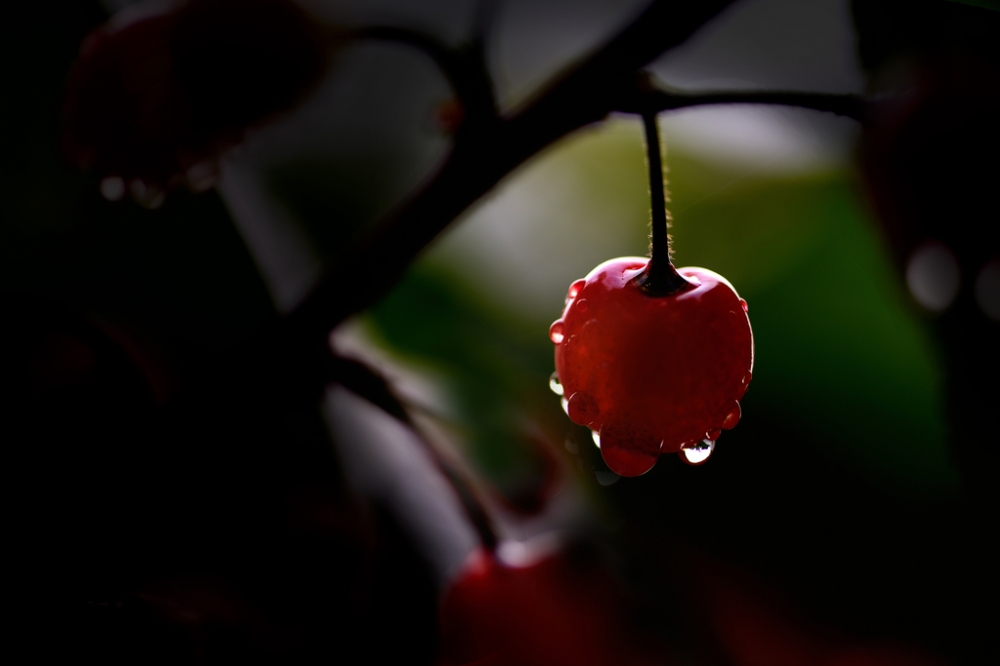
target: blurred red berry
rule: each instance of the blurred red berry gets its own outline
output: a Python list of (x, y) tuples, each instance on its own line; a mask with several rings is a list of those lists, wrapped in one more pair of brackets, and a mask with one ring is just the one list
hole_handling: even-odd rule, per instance
[(120, 198), (127, 188), (141, 203), (156, 205), (165, 189), (181, 183), (200, 190), (212, 185), (221, 153), (241, 141), (247, 128), (295, 106), (319, 81), (328, 62), (321, 29), (291, 0), (188, 0), (167, 13), (147, 17), (121, 27), (107, 24), (90, 35), (82, 45), (80, 57), (70, 74), (64, 108), (66, 124), (63, 142), (65, 153), (74, 164), (107, 178), (101, 189), (107, 198)]
[(441, 610), (441, 637), (439, 666), (456, 666), (460, 664), (489, 664), (493, 666), (591, 666), (618, 664), (640, 665), (656, 663), (639, 645), (625, 618), (623, 600), (615, 580), (592, 553), (556, 549), (540, 552), (520, 544), (502, 544), (495, 554), (481, 549), (474, 551), (443, 599)]

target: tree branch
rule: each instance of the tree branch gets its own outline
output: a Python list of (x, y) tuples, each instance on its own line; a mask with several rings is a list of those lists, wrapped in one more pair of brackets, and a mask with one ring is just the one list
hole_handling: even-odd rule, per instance
[(740, 103), (745, 104), (767, 104), (792, 106), (833, 113), (860, 121), (864, 121), (868, 106), (862, 97), (856, 95), (801, 92), (771, 91), (734, 91), (699, 93), (660, 88), (644, 89), (639, 85), (631, 96), (624, 98), (618, 107), (613, 110), (641, 115), (697, 106)]
[[(345, 318), (374, 304), (399, 281), (418, 253), (465, 210), (524, 161), (558, 139), (579, 128), (601, 120), (631, 94), (636, 71), (667, 50), (679, 44), (729, 4), (732, 0), (708, 0), (697, 3), (656, 0), (609, 43), (548, 87), (522, 111), (511, 118), (481, 121), (483, 113), (471, 114), (456, 134), (454, 149), (434, 180), (369, 234), (349, 257), (329, 269), (301, 305), (286, 318), (284, 326), (288, 344), (310, 346), (324, 342), (328, 333)], [(453, 64), (449, 57), (434, 50), (449, 68)], [(420, 41), (421, 49), (431, 44)]]
[(347, 389), (368, 401), (405, 425), (415, 436), (453, 488), (467, 516), (475, 529), (483, 547), (491, 551), (495, 549), (499, 540), (486, 508), (460, 470), (441, 454), (412, 419), (406, 407), (383, 376), (366, 364), (358, 360), (339, 356), (330, 356), (327, 361), (331, 372), (329, 379), (338, 382)]
[(460, 48), (450, 47), (432, 35), (403, 28), (387, 26), (374, 26), (361, 29), (351, 35), (356, 39), (368, 39), (395, 42), (416, 48), (430, 57), (447, 79), (467, 116), (495, 119), (497, 115), (497, 108), (491, 79), (485, 63), (482, 36), (477, 33), (469, 44)]

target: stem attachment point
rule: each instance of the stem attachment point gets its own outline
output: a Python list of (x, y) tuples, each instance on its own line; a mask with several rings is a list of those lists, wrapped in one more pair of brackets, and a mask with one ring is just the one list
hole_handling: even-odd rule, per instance
[(666, 296), (690, 287), (690, 283), (677, 272), (671, 261), (670, 239), (668, 233), (668, 216), (665, 205), (666, 200), (659, 133), (657, 123), (657, 115), (655, 111), (643, 111), (642, 116), (645, 133), (650, 186), (651, 206), (651, 240), (650, 259), (644, 271), (633, 279), (633, 283), (647, 295), (657, 297)]

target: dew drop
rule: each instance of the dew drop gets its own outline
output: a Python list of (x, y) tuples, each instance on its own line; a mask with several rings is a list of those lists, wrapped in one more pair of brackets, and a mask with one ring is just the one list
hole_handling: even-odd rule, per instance
[(684, 462), (690, 465), (698, 465), (702, 464), (708, 460), (714, 449), (715, 441), (707, 439), (688, 448), (683, 448), (679, 451), (679, 455)]
[(125, 182), (121, 177), (115, 176), (110, 176), (101, 180), (100, 185), (100, 191), (103, 197), (109, 201), (119, 201), (124, 196), (126, 189)]
[(600, 436), (598, 430), (591, 430), (592, 439), (597, 448), (600, 449), (601, 447)]
[(984, 314), (995, 321), (1000, 321), (1000, 258), (995, 258), (982, 268), (976, 280), (974, 289), (977, 302)]
[(558, 372), (554, 372), (550, 375), (549, 382), (549, 387), (552, 392), (560, 396), (564, 395), (564, 389), (559, 379)]
[(949, 247), (938, 241), (928, 241), (915, 250), (908, 261), (905, 275), (907, 285), (913, 297), (920, 305), (933, 312), (941, 312), (950, 306), (959, 293), (961, 280), (959, 264), (953, 252)]
[(746, 300), (741, 298), (740, 301), (741, 306), (744, 312), (747, 313), (748, 311), (748, 305)]
[(610, 486), (617, 482), (621, 477), (616, 473), (609, 471), (595, 471), (595, 478), (600, 485), (606, 487)]
[(193, 166), (186, 171), (185, 176), (189, 187), (192, 191), (200, 193), (206, 191), (216, 185), (218, 175), (216, 166), (210, 162), (201, 162)]
[(705, 439), (713, 442), (718, 439), (721, 434), (721, 429), (715, 428), (717, 429), (712, 429), (706, 432)]
[(564, 338), (563, 327), (563, 322), (561, 319), (555, 321), (551, 326), (549, 330), (549, 336), (552, 342), (556, 344), (561, 344)]
[(660, 455), (661, 441), (631, 427), (604, 424), (601, 429), (601, 452), (603, 460), (610, 470), (623, 477), (635, 477), (646, 473), (655, 465)]
[(139, 179), (133, 179), (129, 184), (129, 188), (133, 199), (140, 205), (148, 209), (154, 209), (160, 207), (165, 200), (165, 192), (155, 184), (149, 184)]
[(727, 430), (731, 429), (737, 425), (741, 417), (741, 409), (738, 401), (734, 401), (734, 405), (733, 407), (726, 416), (721, 426), (722, 429)]
[(589, 394), (582, 392), (576, 392), (569, 396), (567, 413), (571, 420), (580, 425), (589, 425), (598, 419), (600, 410), (595, 400)]
[(579, 293), (582, 289), (586, 282), (586, 279), (579, 279), (571, 284), (568, 290), (567, 296), (567, 300), (575, 298)]
[(589, 305), (586, 299), (581, 298), (576, 301), (574, 307), (577, 311), (581, 313), (585, 313), (588, 309)]

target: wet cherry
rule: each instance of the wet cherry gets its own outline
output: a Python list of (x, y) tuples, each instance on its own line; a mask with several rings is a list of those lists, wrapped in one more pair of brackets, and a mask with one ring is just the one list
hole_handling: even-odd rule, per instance
[(680, 453), (684, 462), (697, 465), (707, 460), (722, 429), (733, 428), (741, 417), (740, 402), (752, 375), (753, 342), (746, 304), (726, 279), (707, 269), (690, 267), (677, 270), (672, 263), (659, 135), (655, 107), (641, 111), (645, 134), (651, 198), (651, 258), (625, 257), (606, 261), (570, 286), (563, 315), (550, 327), (550, 337), (555, 345), (556, 376), (552, 383), (571, 421), (591, 428), (608, 468), (622, 476), (639, 476), (653, 467), (661, 453)]
[[(681, 268), (678, 272), (687, 283), (667, 296), (651, 296), (643, 291), (637, 278), (646, 270), (649, 259), (628, 257), (610, 260), (596, 267), (585, 279), (572, 284), (563, 316), (553, 324), (549, 334), (556, 346), (555, 363), (570, 419), (597, 431), (603, 457), (610, 469), (623, 476), (637, 476), (651, 469), (661, 453), (676, 453), (683, 449), (709, 450), (722, 429), (734, 428), (740, 417), (739, 401), (746, 390), (753, 364), (753, 341), (745, 303), (726, 279), (704, 268)], [(708, 457), (703, 453), (684, 458), (696, 465)]]

